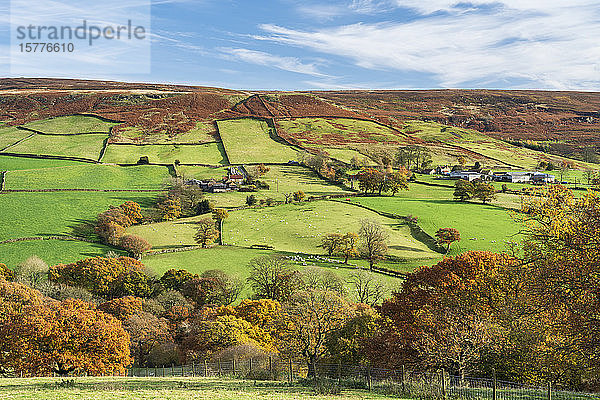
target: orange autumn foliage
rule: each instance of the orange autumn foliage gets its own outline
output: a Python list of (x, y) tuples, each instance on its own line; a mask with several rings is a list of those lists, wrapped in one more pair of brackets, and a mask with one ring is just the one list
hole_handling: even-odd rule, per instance
[[(79, 300), (68, 299), (62, 302), (52, 301), (40, 302), (41, 298), (33, 296), (32, 304), (27, 305), (19, 312), (12, 312), (0, 323), (0, 339), (1, 347), (0, 362), (4, 368), (26, 376), (47, 376), (54, 372), (60, 375), (66, 375), (72, 372), (86, 372), (92, 375), (115, 373), (122, 374), (132, 361), (129, 354), (129, 336), (117, 319), (98, 310), (92, 305)], [(20, 297), (20, 302), (31, 294), (25, 290)]]

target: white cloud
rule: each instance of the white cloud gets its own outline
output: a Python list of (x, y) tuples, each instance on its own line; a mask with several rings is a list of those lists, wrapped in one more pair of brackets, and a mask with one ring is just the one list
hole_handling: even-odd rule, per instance
[[(261, 25), (266, 34), (255, 38), (308, 49), (352, 60), (358, 66), (369, 69), (408, 72), (415, 71), (433, 75), (442, 87), (457, 87), (473, 82), (479, 83), (517, 80), (531, 82), (541, 88), (600, 90), (600, 47), (597, 39), (600, 35), (600, 16), (592, 1), (574, 0), (569, 3), (578, 6), (564, 6), (552, 1), (522, 0), (504, 0), (504, 7), (488, 12), (459, 12), (425, 17), (406, 23), (391, 22), (347, 25), (311, 31), (294, 30), (274, 25)], [(458, 2), (439, 0), (425, 2), (417, 0), (397, 0), (398, 4), (411, 5), (423, 12), (431, 12), (453, 6)], [(476, 0), (469, 3), (484, 4)]]
[(264, 52), (240, 48), (222, 48), (221, 51), (229, 58), (253, 64), (271, 67), (291, 72), (321, 77), (327, 77), (327, 75), (320, 73), (317, 68), (316, 64), (312, 63), (304, 63), (295, 57), (283, 57)]
[[(598, 3), (597, 0), (457, 0), (393, 0), (396, 6), (410, 8), (414, 9), (422, 13), (427, 14), (439, 11), (456, 11), (458, 5), (471, 5), (475, 6), (492, 5), (515, 10), (533, 10), (543, 12), (550, 12), (557, 9), (578, 7), (585, 6), (593, 6), (597, 7)], [(373, 2), (377, 0), (362, 0)]]

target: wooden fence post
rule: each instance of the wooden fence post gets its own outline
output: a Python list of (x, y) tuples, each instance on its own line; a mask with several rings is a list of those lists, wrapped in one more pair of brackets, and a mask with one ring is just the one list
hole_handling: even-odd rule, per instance
[(405, 367), (406, 366), (402, 365), (401, 370), (401, 382), (402, 390), (403, 394), (406, 393), (406, 378)]
[(145, 377), (149, 377), (149, 368), (147, 364), (146, 363), (145, 372)]
[(493, 375), (493, 400), (497, 400), (497, 381), (496, 372), (495, 368), (492, 369)]
[(341, 360), (339, 360), (338, 363), (338, 386), (341, 387), (342, 373), (342, 367)]
[(367, 381), (368, 391), (371, 391), (372, 389), (372, 384), (371, 371), (371, 367), (369, 364), (367, 367)]
[(173, 363), (171, 366), (171, 376), (174, 377), (175, 375), (175, 367)]
[(442, 369), (441, 373), (441, 377), (442, 381), (441, 380), (442, 386), (442, 396), (444, 400), (447, 400), (447, 392), (445, 376), (445, 369)]
[(196, 373), (195, 375), (195, 361), (192, 361), (192, 377), (195, 377)]
[(219, 358), (218, 363), (218, 376), (220, 377), (222, 374), (221, 362)]
[(165, 367), (163, 363), (162, 370), (162, 377), (165, 377)]
[(204, 359), (204, 377), (208, 377), (208, 370), (207, 363), (206, 359)]
[(547, 400), (552, 400), (552, 383), (550, 382), (548, 382), (547, 395)]
[(293, 369), (292, 360), (290, 357), (289, 362), (289, 383), (292, 384), (293, 382)]
[(270, 379), (273, 380), (274, 378), (273, 371), (272, 356), (269, 356), (269, 371)]
[(234, 357), (232, 360), (232, 376), (236, 377), (235, 376), (236, 372), (236, 360)]
[(249, 360), (249, 369), (250, 375), (252, 375), (253, 369), (253, 360), (251, 357)]

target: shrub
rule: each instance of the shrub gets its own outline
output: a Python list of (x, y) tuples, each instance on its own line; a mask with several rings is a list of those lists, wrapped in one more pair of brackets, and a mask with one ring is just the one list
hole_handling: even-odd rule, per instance
[(131, 256), (137, 259), (140, 259), (141, 255), (146, 252), (150, 250), (152, 247), (146, 240), (136, 235), (126, 235), (121, 237), (120, 242), (119, 240), (120, 247), (127, 251)]
[(256, 204), (257, 200), (255, 195), (250, 195), (246, 197), (246, 203), (248, 206), (252, 206)]

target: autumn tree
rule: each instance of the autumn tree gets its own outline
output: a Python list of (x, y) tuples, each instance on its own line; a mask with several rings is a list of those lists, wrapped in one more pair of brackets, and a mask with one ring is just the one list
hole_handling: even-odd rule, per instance
[[(568, 385), (581, 385), (584, 377), (600, 373), (593, 360), (600, 352), (600, 343), (593, 338), (600, 336), (600, 323), (596, 317), (598, 303), (597, 296), (600, 280), (600, 195), (592, 190), (583, 195), (576, 195), (570, 190), (560, 185), (554, 185), (537, 191), (524, 198), (521, 216), (524, 227), (524, 242), (523, 247), (529, 281), (528, 297), (536, 299), (536, 321), (535, 330), (546, 349), (539, 363), (545, 365), (546, 376), (560, 374)], [(549, 336), (554, 339), (550, 342), (543, 340)]]
[(344, 263), (347, 264), (350, 257), (355, 257), (359, 255), (358, 246), (360, 240), (359, 235), (353, 232), (348, 232), (341, 237), (341, 241), (339, 247), (339, 251), (344, 258)]
[(240, 280), (227, 274), (221, 270), (215, 269), (211, 270), (208, 270), (202, 273), (201, 278), (211, 281), (212, 290), (213, 304), (229, 305), (237, 301), (244, 287), (244, 283)]
[(259, 327), (241, 318), (231, 315), (220, 315), (216, 314), (208, 318), (200, 316), (190, 322), (184, 335), (183, 346), (191, 358), (196, 358), (205, 357), (230, 348), (241, 345), (250, 345), (264, 350), (268, 352), (273, 352), (275, 348), (271, 337)]
[(298, 191), (293, 193), (293, 195), (294, 201), (299, 202), (303, 201), (306, 196), (304, 192), (302, 190), (298, 190)]
[(341, 246), (342, 240), (342, 235), (337, 233), (331, 233), (322, 237), (321, 241), (321, 245), (326, 251), (329, 256), (331, 256), (339, 251)]
[(8, 268), (5, 264), (1, 263), (0, 264), (0, 279), (4, 278), (5, 280), (12, 281), (14, 278), (14, 272)]
[(474, 185), (474, 196), (480, 200), (485, 204), (495, 199), (496, 197), (496, 190), (494, 186), (490, 183), (485, 182), (481, 181), (477, 181)]
[(215, 224), (219, 232), (219, 242), (222, 246), (222, 233), (223, 221), (229, 217), (229, 214), (225, 209), (221, 208), (217, 208), (212, 211), (213, 219), (215, 220)]
[(475, 186), (471, 182), (464, 180), (460, 179), (455, 182), (454, 198), (460, 201), (464, 201), (469, 200), (473, 198), (475, 194)]
[(361, 252), (364, 257), (369, 260), (370, 268), (372, 270), (376, 262), (387, 254), (388, 249), (386, 244), (388, 236), (379, 222), (373, 220), (363, 219), (361, 222), (361, 226), (359, 232)]
[(257, 171), (260, 176), (264, 175), (270, 171), (270, 168), (266, 166), (267, 165), (260, 163), (256, 168)]
[(292, 354), (300, 354), (306, 361), (308, 368), (308, 377), (316, 378), (316, 366), (318, 362), (327, 352), (326, 341), (329, 335), (338, 330), (352, 317), (352, 307), (336, 293), (327, 291), (311, 290), (296, 292), (285, 305), (284, 309), (290, 324), (290, 329), (284, 337), (281, 346), (285, 352)]
[(173, 341), (169, 328), (167, 320), (146, 312), (141, 311), (131, 315), (123, 322), (123, 328), (129, 333), (131, 340), (130, 347), (138, 366), (146, 365), (148, 356), (154, 348), (164, 343), (168, 343)]
[(399, 172), (393, 172), (388, 174), (387, 174), (384, 181), (383, 190), (391, 192), (394, 197), (397, 192), (403, 190), (408, 190), (409, 187), (407, 178), (405, 173)]
[(356, 176), (359, 182), (359, 189), (366, 193), (374, 193), (382, 187), (385, 177), (384, 173), (373, 168), (365, 168), (360, 171)]
[(127, 201), (119, 206), (123, 211), (124, 215), (128, 218), (131, 224), (135, 224), (141, 221), (143, 217), (142, 218), (141, 208), (139, 204), (135, 202), (131, 201)]
[(446, 245), (446, 254), (448, 253), (450, 245), (455, 242), (460, 240), (460, 234), (458, 230), (454, 228), (441, 228), (436, 231), (435, 237), (437, 238), (437, 243), (441, 245)]
[(289, 299), (292, 294), (297, 291), (300, 284), (298, 277), (298, 273), (292, 269), (290, 265), (284, 258), (275, 256), (264, 256), (253, 259), (249, 265), (250, 271), (250, 275), (247, 280), (254, 291), (254, 297), (257, 299), (273, 299), (281, 302)]
[(181, 290), (184, 284), (189, 281), (195, 278), (199, 278), (198, 274), (193, 274), (187, 271), (182, 269), (178, 270), (172, 269), (167, 270), (160, 279), (160, 283), (161, 282), (165, 288), (173, 290)]
[(76, 371), (83, 372), (93, 375), (123, 373), (131, 361), (129, 354), (129, 335), (123, 329), (119, 321), (113, 317), (97, 310), (94, 306), (78, 300), (69, 299), (62, 302), (50, 302), (27, 306), (21, 313), (13, 314), (0, 325), (1, 341), (10, 344), (0, 346), (4, 350), (0, 356), (0, 361), (4, 368), (29, 376), (47, 376), (53, 373), (63, 376)]
[(143, 312), (143, 299), (133, 296), (126, 296), (119, 298), (113, 299), (103, 303), (98, 306), (98, 310), (102, 311), (113, 316), (121, 321), (126, 321), (130, 316)]
[(205, 218), (200, 220), (197, 224), (198, 228), (194, 238), (197, 243), (201, 244), (202, 248), (207, 248), (213, 244), (215, 240), (217, 240), (219, 236), (219, 232), (215, 225), (215, 221), (211, 218)]
[(120, 247), (127, 251), (132, 257), (139, 260), (141, 258), (142, 254), (150, 250), (152, 247), (146, 240), (139, 236), (131, 234), (132, 235), (128, 235), (122, 236), (119, 242)]
[(171, 198), (178, 199), (181, 206), (181, 214), (190, 216), (195, 215), (202, 214), (202, 207), (199, 207), (200, 203), (204, 200), (204, 194), (202, 190), (198, 185), (192, 184), (187, 184), (185, 179), (177, 177), (178, 178), (171, 178), (165, 187), (166, 191), (166, 199)]
[(387, 321), (379, 315), (379, 313), (371, 307), (365, 304), (355, 304), (351, 306), (353, 310), (350, 318), (339, 328), (328, 334), (326, 340), (326, 345), (328, 352), (329, 358), (348, 365), (366, 365), (370, 362), (366, 348), (373, 338), (380, 332)]
[(106, 258), (102, 257), (94, 257), (67, 264), (59, 264), (51, 267), (48, 274), (51, 281), (84, 288), (95, 294), (105, 297), (120, 297), (126, 295), (135, 295), (139, 297), (147, 297), (152, 293), (154, 284), (153, 279), (146, 274), (144, 265), (137, 260), (127, 257)]
[(157, 205), (162, 220), (167, 221), (173, 220), (179, 218), (182, 214), (182, 208), (181, 199), (177, 197), (173, 196), (169, 196)]

